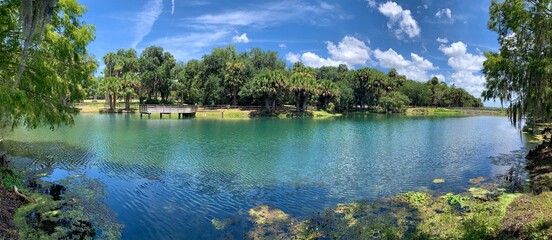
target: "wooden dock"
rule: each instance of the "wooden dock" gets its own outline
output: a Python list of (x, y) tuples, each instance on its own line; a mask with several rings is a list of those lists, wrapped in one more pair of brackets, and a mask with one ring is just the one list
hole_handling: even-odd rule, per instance
[(152, 113), (159, 113), (161, 119), (165, 115), (169, 115), (169, 119), (172, 114), (178, 114), (178, 118), (191, 117), (195, 116), (197, 110), (197, 106), (193, 105), (158, 105), (143, 104), (139, 105), (140, 117), (142, 118), (143, 114), (147, 114), (149, 119)]

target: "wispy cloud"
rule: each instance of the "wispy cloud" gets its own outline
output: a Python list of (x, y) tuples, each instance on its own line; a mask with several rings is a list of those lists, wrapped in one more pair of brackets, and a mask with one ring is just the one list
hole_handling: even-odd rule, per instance
[(161, 46), (170, 52), (179, 60), (185, 61), (191, 59), (200, 59), (202, 55), (210, 51), (213, 46), (221, 46), (229, 43), (228, 39), (230, 38), (232, 31), (222, 29), (222, 30), (211, 32), (202, 32), (188, 33), (171, 37), (161, 38), (155, 40), (149, 43), (151, 45)]
[(450, 41), (446, 38), (441, 38), (439, 37), (435, 40), (438, 42), (442, 44), (445, 44), (449, 42)]
[(316, 4), (309, 4), (302, 1), (289, 0), (285, 1), (270, 2), (257, 5), (252, 5), (244, 9), (234, 10), (230, 10), (220, 13), (202, 15), (192, 18), (185, 19), (186, 24), (196, 24), (202, 26), (206, 25), (229, 26), (245, 26), (263, 28), (273, 25), (281, 24), (282, 22), (294, 20), (305, 21), (314, 25), (324, 25), (328, 23), (328, 18), (342, 18), (337, 14), (328, 14), (329, 12), (339, 12), (339, 5), (323, 2)]
[[(246, 33), (238, 34), (237, 31), (242, 31), (242, 29), (263, 29), (272, 26), (286, 24), (290, 22), (299, 22), (318, 26), (328, 24), (343, 18), (337, 13), (341, 13), (341, 9), (339, 5), (329, 1), (325, 2), (322, 1), (314, 4), (303, 0), (286, 0), (280, 1), (257, 3), (243, 6), (233, 9), (226, 9), (220, 12), (212, 12), (192, 17), (184, 18), (180, 19), (178, 28), (186, 29), (187, 34), (179, 36), (168, 37), (156, 39), (148, 44), (161, 46), (175, 55), (180, 60), (187, 60), (191, 58), (199, 58), (214, 47), (220, 46), (231, 43), (248, 43), (250, 40)], [(292, 42), (288, 39), (278, 39), (277, 43), (288, 42)], [(194, 1), (194, 3), (209, 3), (202, 1)], [(262, 39), (255, 39), (256, 42), (262, 42)], [(190, 4), (189, 2), (183, 3), (181, 4)]]
[(374, 0), (365, 0), (367, 3), (369, 7), (373, 8), (377, 7), (377, 2)]
[(132, 44), (132, 48), (136, 48), (136, 47), (143, 39), (146, 36), (150, 33), (154, 24), (157, 20), (162, 11), (163, 7), (163, 0), (151, 0), (145, 4), (140, 12), (136, 14), (136, 20), (134, 28), (134, 40)]
[(452, 19), (452, 13), (450, 9), (448, 8), (444, 8), (446, 9), (442, 9), (437, 12), (436, 12), (435, 16), (438, 18), (447, 17), (445, 18)]
[(191, 1), (187, 0), (189, 1), (185, 1), (181, 3), (187, 6), (202, 6), (211, 4), (211, 2), (207, 1), (199, 0)]
[(171, 15), (174, 14), (175, 6), (175, 0), (172, 0), (172, 4)]

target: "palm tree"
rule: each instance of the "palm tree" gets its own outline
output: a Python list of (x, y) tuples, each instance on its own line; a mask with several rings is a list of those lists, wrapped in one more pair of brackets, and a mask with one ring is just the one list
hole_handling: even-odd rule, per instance
[(319, 90), (319, 94), (320, 106), (323, 109), (327, 109), (328, 105), (330, 102), (332, 100), (337, 96), (339, 95), (339, 91), (337, 85), (333, 82), (329, 80), (320, 80), (318, 86)]
[(302, 112), (306, 111), (307, 102), (311, 96), (317, 92), (315, 81), (315, 73), (311, 68), (300, 67), (302, 68), (297, 68), (293, 70), (290, 80), (290, 84), (288, 86), (289, 90), (294, 94), (296, 106), (296, 112)]

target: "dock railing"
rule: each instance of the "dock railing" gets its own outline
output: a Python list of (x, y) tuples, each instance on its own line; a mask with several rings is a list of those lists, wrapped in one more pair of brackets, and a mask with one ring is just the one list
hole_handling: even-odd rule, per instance
[(164, 114), (168, 114), (169, 116), (172, 114), (178, 114), (178, 117), (193, 116), (194, 116), (197, 111), (198, 106), (192, 105), (162, 105), (144, 104), (140, 104), (139, 106), (140, 116), (142, 117), (143, 114), (147, 114), (149, 116), (153, 113), (159, 113), (161, 118)]

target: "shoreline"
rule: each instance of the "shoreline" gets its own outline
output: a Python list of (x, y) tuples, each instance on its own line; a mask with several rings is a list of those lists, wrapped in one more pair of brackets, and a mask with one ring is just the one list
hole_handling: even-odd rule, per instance
[[(260, 118), (277, 118), (281, 119), (292, 118), (301, 118), (324, 119), (361, 115), (374, 114), (378, 114), (385, 115), (385, 113), (377, 113), (367, 110), (358, 110), (339, 113), (331, 113), (321, 110), (312, 110), (305, 112), (299, 113), (292, 111), (281, 111), (269, 116), (261, 110), (243, 110), (238, 108), (234, 109), (220, 109), (204, 109), (198, 110), (193, 118), (202, 119), (246, 120)], [(445, 117), (448, 116), (507, 116), (505, 109), (483, 108), (467, 108), (463, 109), (457, 108), (425, 107), (409, 107), (405, 113), (393, 113), (393, 115), (401, 115), (410, 117), (431, 116)], [(81, 114), (126, 114), (135, 115), (139, 114), (135, 105), (129, 111), (118, 108), (116, 113), (108, 113), (101, 103), (85, 103), (74, 107), (79, 109)]]

